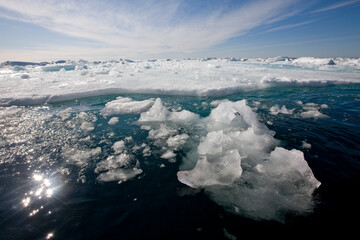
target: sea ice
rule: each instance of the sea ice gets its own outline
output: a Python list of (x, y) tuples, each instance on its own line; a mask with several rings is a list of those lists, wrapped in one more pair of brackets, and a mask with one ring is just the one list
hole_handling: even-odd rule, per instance
[[(306, 58), (290, 59), (283, 56), (271, 59), (249, 59), (245, 61), (235, 61), (231, 59), (209, 59), (205, 61), (201, 59), (185, 60), (159, 60), (155, 62), (141, 61), (132, 62), (118, 61), (111, 61), (98, 63), (68, 62), (41, 66), (37, 64), (15, 67), (10, 64), (1, 64), (0, 71), (0, 84), (2, 88), (0, 92), (0, 105), (25, 104), (35, 104), (48, 103), (107, 94), (134, 93), (209, 96), (222, 96), (237, 93), (241, 91), (261, 89), (269, 87), (282, 85), (299, 86), (325, 86), (329, 84), (348, 83), (359, 83), (360, 59), (338, 58), (334, 59)], [(125, 98), (119, 98), (104, 109), (104, 114), (139, 113), (151, 107), (152, 100), (148, 99), (147, 102), (135, 101)], [(337, 65), (329, 65), (332, 61)]]
[(143, 112), (147, 110), (154, 104), (154, 100), (150, 99), (142, 101), (135, 101), (130, 98), (124, 97), (117, 97), (117, 99), (113, 101), (106, 103), (105, 108), (101, 110), (101, 113), (105, 116), (120, 114), (135, 114)]

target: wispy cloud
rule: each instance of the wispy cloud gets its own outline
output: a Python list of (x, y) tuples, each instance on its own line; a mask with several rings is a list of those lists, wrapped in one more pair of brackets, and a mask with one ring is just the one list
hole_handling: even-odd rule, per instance
[(349, 0), (351, 1), (342, 2), (331, 5), (311, 12), (312, 13), (317, 13), (324, 12), (332, 10), (343, 7), (359, 2), (360, 2), (360, 0)]
[(276, 27), (266, 30), (265, 32), (271, 32), (283, 30), (288, 29), (294, 28), (309, 24), (319, 20), (320, 19), (315, 19), (307, 21), (294, 24), (289, 24)]
[(298, 1), (290, 0), (264, 0), (248, 1), (234, 8), (230, 8), (224, 4), (207, 5), (205, 9), (193, 9), (192, 1), (178, 1), (174, 0), (160, 1), (151, 0), (147, 1), (112, 1), (80, 0), (76, 1), (66, 0), (62, 1), (54, 0), (0, 0), (0, 17), (34, 24), (50, 30), (70, 36), (95, 41), (102, 44), (107, 49), (117, 49), (117, 51), (130, 52), (140, 54), (149, 54), (167, 52), (189, 52), (210, 47), (223, 42), (229, 39), (243, 34), (261, 25), (283, 20), (287, 13), (293, 10)]

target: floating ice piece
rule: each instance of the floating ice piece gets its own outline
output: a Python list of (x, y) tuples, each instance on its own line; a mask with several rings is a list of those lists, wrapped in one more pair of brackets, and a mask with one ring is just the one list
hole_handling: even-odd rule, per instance
[(146, 145), (143, 150), (142, 152), (144, 157), (147, 157), (151, 155), (151, 148), (150, 147)]
[(270, 131), (264, 124), (258, 121), (257, 116), (244, 101), (232, 102), (221, 102), (217, 108), (213, 109), (208, 117), (201, 119), (207, 132), (205, 137), (201, 138), (197, 147), (189, 152), (183, 163), (187, 168), (177, 173), (179, 181), (193, 188), (204, 188), (206, 193), (215, 201), (233, 213), (245, 215), (255, 219), (269, 219), (281, 221), (283, 217), (282, 213), (289, 211), (307, 212), (312, 210), (312, 194), (315, 189), (320, 186), (320, 182), (315, 178), (301, 151), (295, 150), (287, 150), (277, 146), (278, 142), (274, 137), (274, 132)]
[(94, 130), (94, 125), (90, 122), (83, 122), (80, 127), (82, 130), (89, 132), (93, 130)]
[(133, 159), (131, 155), (124, 153), (122, 153), (122, 154), (114, 156), (110, 156), (105, 160), (102, 161), (97, 164), (95, 169), (94, 172), (97, 173), (98, 173), (124, 167), (129, 167)]
[(311, 144), (306, 142), (307, 141), (302, 141), (302, 148), (305, 149), (310, 149), (311, 148)]
[(130, 169), (113, 169), (103, 173), (99, 174), (99, 175), (97, 178), (98, 181), (108, 182), (111, 181), (120, 181), (117, 183), (121, 183), (128, 180), (133, 178), (138, 175), (142, 173), (142, 170), (137, 168), (134, 168)]
[(301, 117), (306, 118), (316, 118), (314, 119), (321, 118), (327, 118), (328, 116), (324, 114), (323, 114), (317, 110), (308, 110), (310, 111), (303, 112), (301, 113)]
[(176, 157), (176, 155), (173, 151), (169, 150), (168, 150), (163, 154), (162, 153), (161, 158), (166, 159), (172, 159)]
[(280, 109), (279, 105), (275, 104), (277, 105), (272, 106), (270, 109), (270, 113), (273, 115), (278, 115), (280, 113), (288, 115), (294, 114), (293, 113), (295, 109), (287, 109), (285, 105), (283, 105)]
[(160, 98), (157, 98), (154, 103), (152, 107), (146, 112), (141, 113), (140, 117), (139, 122), (163, 121), (190, 121), (195, 119), (198, 118), (198, 115), (193, 113), (186, 110), (183, 110), (179, 112), (170, 112), (167, 108), (162, 105), (162, 102)]
[(112, 147), (112, 149), (113, 149), (115, 153), (121, 153), (125, 148), (125, 142), (122, 140), (115, 142)]
[(149, 99), (142, 101), (135, 101), (130, 98), (124, 97), (117, 97), (117, 99), (113, 101), (106, 103), (105, 108), (101, 110), (102, 115), (106, 116), (120, 114), (137, 114), (146, 111), (154, 104), (154, 100), (153, 99)]
[(98, 147), (94, 149), (89, 149), (83, 150), (75, 148), (73, 148), (67, 145), (65, 145), (62, 149), (64, 157), (69, 164), (73, 164), (78, 166), (80, 167), (84, 167), (87, 165), (90, 158), (100, 155), (102, 151), (100, 147)]
[(322, 109), (327, 109), (328, 107), (328, 105), (326, 104), (321, 104), (320, 107)]
[(112, 117), (108, 122), (109, 125), (114, 125), (118, 123), (119, 122), (119, 118), (117, 117)]
[(61, 111), (56, 114), (57, 116), (61, 117), (63, 121), (69, 118), (72, 112), (72, 108), (68, 107), (70, 108), (66, 108), (66, 109)]
[(307, 103), (303, 105), (303, 110), (306, 110), (299, 115), (304, 118), (316, 118), (314, 119), (323, 118), (327, 118), (328, 116), (324, 114), (319, 111), (320, 108), (324, 109), (328, 107), (326, 104), (322, 104), (320, 107), (318, 104), (314, 103)]

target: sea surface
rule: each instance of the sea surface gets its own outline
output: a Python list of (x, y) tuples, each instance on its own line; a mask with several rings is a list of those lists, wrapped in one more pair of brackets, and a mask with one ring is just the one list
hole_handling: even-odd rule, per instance
[[(109, 94), (52, 103), (7, 105), (0, 108), (0, 239), (220, 239), (317, 237), (322, 239), (339, 233), (344, 238), (357, 235), (360, 212), (360, 84), (349, 84), (310, 86), (276, 86), (263, 89), (240, 91), (235, 94), (220, 97), (148, 94)], [(227, 122), (229, 115), (231, 122), (222, 125), (224, 130), (219, 130), (218, 119), (224, 117)], [(293, 155), (302, 165), (291, 167), (286, 156), (292, 161)], [(231, 133), (249, 133), (237, 142)], [(207, 156), (207, 165), (203, 167), (196, 165), (196, 161), (203, 161), (202, 155)], [(217, 178), (228, 163), (231, 167), (222, 178)], [(277, 148), (286, 152), (278, 158), (272, 155)], [(261, 182), (262, 175), (273, 171), (278, 175), (272, 175)], [(251, 151), (242, 152), (243, 145), (252, 147), (260, 145)], [(194, 168), (198, 169), (190, 179), (186, 174)], [(233, 168), (231, 164), (241, 159), (241, 164)], [(275, 159), (283, 159), (274, 165), (268, 165)], [(305, 168), (302, 176), (296, 169)], [(212, 137), (220, 132), (222, 138)], [(231, 155), (238, 148), (239, 155)], [(226, 161), (221, 166), (215, 161)], [(235, 117), (240, 123), (234, 123)]]

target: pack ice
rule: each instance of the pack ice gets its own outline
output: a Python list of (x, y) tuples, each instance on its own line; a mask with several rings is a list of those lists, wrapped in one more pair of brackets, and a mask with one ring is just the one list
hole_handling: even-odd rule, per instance
[[(152, 107), (146, 112), (142, 113), (139, 122), (150, 126), (149, 138), (161, 146), (164, 152), (169, 150), (173, 153), (181, 148), (185, 153), (177, 176), (179, 181), (193, 188), (203, 188), (210, 198), (229, 211), (256, 219), (265, 219), (282, 221), (286, 213), (291, 212), (305, 213), (311, 211), (313, 207), (312, 194), (314, 190), (320, 186), (320, 182), (316, 179), (304, 157), (303, 152), (294, 149), (288, 150), (279, 146), (279, 142), (274, 137), (274, 132), (269, 130), (263, 123), (259, 122), (257, 115), (247, 104), (245, 100), (235, 102), (227, 101), (220, 102), (218, 106), (212, 110), (208, 117), (202, 118), (185, 110), (178, 112), (171, 112), (162, 105), (161, 100), (157, 99)], [(174, 135), (180, 134), (180, 130), (184, 132), (191, 132), (190, 137), (185, 139), (188, 145), (183, 141), (180, 148), (175, 149), (168, 145), (166, 139), (174, 138)], [(161, 136), (154, 134), (154, 131), (162, 132)]]
[[(94, 62), (80, 61), (76, 62), (70, 61), (62, 61), (46, 65), (25, 63), (20, 66), (11, 64), (20, 64), (16, 62), (11, 62), (0, 64), (0, 105), (23, 105), (49, 103), (95, 96), (110, 94), (137, 93), (155, 94), (205, 96), (223, 96), (249, 90), (263, 89), (268, 87), (281, 85), (300, 86), (322, 85), (345, 83), (360, 83), (360, 59), (320, 59), (311, 57), (294, 59), (282, 57), (263, 59), (198, 59), (142, 61), (116, 61)], [(114, 111), (124, 111), (137, 112), (150, 106), (151, 101), (147, 102), (137, 103), (131, 106), (127, 99), (118, 99), (111, 107), (119, 107)], [(104, 111), (109, 115), (114, 113)]]

